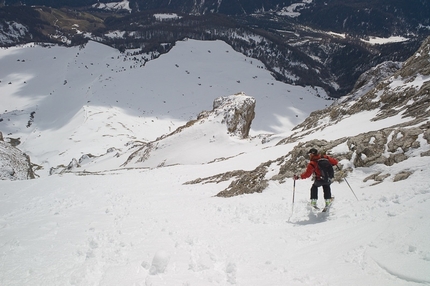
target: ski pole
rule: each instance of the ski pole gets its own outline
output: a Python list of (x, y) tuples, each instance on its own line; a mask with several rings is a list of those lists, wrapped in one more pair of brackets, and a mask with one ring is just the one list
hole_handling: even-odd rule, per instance
[(294, 207), (295, 195), (295, 187), (296, 181), (294, 178), (293, 187), (293, 194), (292, 203)]
[(292, 216), (293, 216), (294, 212), (294, 208), (295, 194), (295, 185), (296, 181), (294, 178), (293, 185), (293, 190), (292, 205), (292, 209), (291, 214), (288, 220), (289, 221), (290, 221)]
[[(358, 202), (359, 200), (352, 188), (348, 182), (345, 177), (343, 178), (344, 180), (347, 184), (350, 189), (356, 198)], [(341, 170), (337, 164), (336, 167), (339, 169), (337, 170)]]
[(358, 202), (359, 200), (355, 193), (346, 179), (345, 177), (344, 180), (347, 184), (354, 195), (356, 198)]

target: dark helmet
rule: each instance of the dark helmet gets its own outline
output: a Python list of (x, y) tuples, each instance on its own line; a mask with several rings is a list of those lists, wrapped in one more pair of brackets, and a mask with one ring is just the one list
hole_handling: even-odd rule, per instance
[(309, 154), (317, 155), (318, 152), (317, 149), (313, 148), (311, 148), (308, 153)]

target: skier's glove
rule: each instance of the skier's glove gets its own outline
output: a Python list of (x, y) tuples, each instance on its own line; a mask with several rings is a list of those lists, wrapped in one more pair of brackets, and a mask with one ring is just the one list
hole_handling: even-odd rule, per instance
[(295, 175), (293, 176), (294, 180), (298, 180), (301, 178), (297, 175)]

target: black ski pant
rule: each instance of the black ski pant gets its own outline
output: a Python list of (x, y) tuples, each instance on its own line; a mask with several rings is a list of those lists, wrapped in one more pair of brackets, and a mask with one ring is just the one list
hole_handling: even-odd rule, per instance
[(315, 180), (310, 190), (311, 194), (311, 200), (314, 199), (318, 200), (318, 189), (321, 185), (323, 187), (324, 197), (324, 199), (331, 199), (331, 188), (330, 186), (331, 182), (327, 182), (320, 180)]

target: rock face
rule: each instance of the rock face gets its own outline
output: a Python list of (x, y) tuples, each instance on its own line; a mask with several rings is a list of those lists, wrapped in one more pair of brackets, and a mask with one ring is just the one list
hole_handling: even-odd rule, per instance
[(10, 144), (4, 141), (1, 132), (0, 135), (0, 180), (22, 180), (31, 179), (35, 178), (31, 163), (29, 157), (21, 151)]
[(338, 102), (350, 101), (354, 99), (358, 98), (375, 88), (379, 83), (393, 75), (402, 67), (403, 63), (397, 62), (387, 61), (389, 62), (384, 62), (380, 64), (366, 72), (361, 75), (356, 82), (353, 89), (350, 93), (351, 94), (344, 99)]
[(218, 116), (222, 116), (223, 118), (222, 123), (225, 123), (227, 125), (227, 129), (229, 133), (244, 139), (248, 137), (252, 121), (255, 117), (255, 106), (256, 102), (254, 98), (247, 96), (243, 93), (240, 93), (235, 95), (227, 97), (220, 97), (216, 99), (213, 104), (213, 113)]

